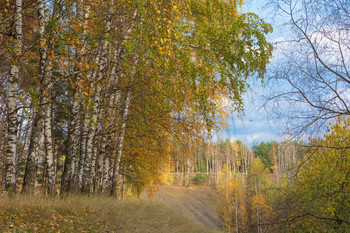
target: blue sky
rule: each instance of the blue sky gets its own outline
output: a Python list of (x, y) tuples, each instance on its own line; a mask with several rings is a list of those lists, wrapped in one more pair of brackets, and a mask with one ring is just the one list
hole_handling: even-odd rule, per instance
[(242, 117), (237, 117), (235, 112), (231, 113), (232, 117), (228, 121), (228, 128), (222, 131), (222, 138), (227, 138), (235, 140), (240, 139), (244, 142), (251, 147), (254, 141), (259, 142), (263, 141), (278, 140), (281, 138), (282, 131), (278, 129), (278, 124), (274, 123), (273, 119), (269, 117), (269, 113), (262, 107), (263, 102), (262, 97), (263, 92), (265, 91), (261, 84), (257, 84), (257, 81), (247, 92), (244, 98), (245, 104), (245, 113)]
[[(335, 71), (328, 69), (328, 65), (340, 72), (348, 70), (349, 50), (348, 31), (343, 33), (347, 20), (329, 15), (333, 10), (318, 12), (324, 15), (311, 16), (312, 9), (305, 10), (302, 1), (293, 1), (292, 6), (288, 6), (289, 0), (284, 6), (283, 1), (279, 1), (281, 7), (286, 7), (275, 12), (270, 8), (265, 8), (263, 5), (274, 0), (245, 0), (245, 5), (241, 11), (253, 12), (260, 16), (264, 21), (271, 24), (274, 29), (273, 33), (267, 35), (268, 39), (275, 47), (267, 75), (270, 79), (265, 90), (260, 83), (252, 78), (248, 82), (252, 85), (244, 97), (246, 114), (239, 118), (234, 116), (238, 114), (233, 112), (227, 129), (222, 133), (221, 138), (240, 139), (250, 146), (255, 142), (274, 140), (281, 141), (288, 139), (293, 139), (307, 141), (309, 137), (318, 137), (326, 133), (326, 126), (333, 121), (332, 117), (337, 117), (337, 113), (348, 112), (346, 104), (350, 99), (350, 89), (348, 83), (343, 83), (333, 76)], [(289, 7), (292, 11), (294, 20), (298, 23), (297, 29), (290, 20), (288, 14)], [(263, 95), (270, 97), (267, 111), (262, 107), (264, 102)], [(322, 53), (322, 58), (313, 60), (316, 47), (318, 56)], [(334, 113), (327, 110), (328, 106), (337, 109)], [(317, 103), (310, 105), (310, 99)], [(347, 16), (345, 8), (343, 16)], [(321, 78), (307, 78), (311, 76)], [(278, 77), (281, 73), (286, 75)], [(302, 39), (308, 37), (307, 41)], [(330, 70), (329, 75), (326, 70)], [(326, 60), (327, 65), (323, 64)]]
[[(270, 114), (263, 109), (263, 99), (262, 94), (267, 91), (263, 86), (259, 80), (251, 80), (250, 82), (251, 88), (247, 90), (247, 94), (244, 96), (245, 106), (245, 115), (240, 117), (236, 117), (237, 113), (232, 113), (232, 117), (228, 119), (229, 123), (228, 128), (223, 131), (221, 135), (222, 138), (236, 139), (240, 139), (250, 147), (251, 147), (254, 141), (259, 142), (264, 141), (275, 140), (279, 141), (283, 132), (279, 129), (278, 124), (274, 123), (273, 119), (270, 118)], [(244, 7), (246, 11), (254, 12), (266, 21), (266, 22), (271, 23), (275, 30), (273, 34), (269, 35), (269, 39), (272, 41), (273, 39), (279, 37), (271, 18), (268, 17), (270, 12), (264, 6), (265, 1), (251, 0), (253, 1), (247, 1)]]

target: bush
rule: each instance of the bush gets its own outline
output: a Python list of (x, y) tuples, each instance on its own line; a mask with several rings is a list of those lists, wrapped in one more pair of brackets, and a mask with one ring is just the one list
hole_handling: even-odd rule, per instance
[(208, 177), (205, 175), (201, 173), (197, 173), (195, 177), (192, 180), (192, 184), (193, 184), (197, 185), (205, 183), (208, 181)]

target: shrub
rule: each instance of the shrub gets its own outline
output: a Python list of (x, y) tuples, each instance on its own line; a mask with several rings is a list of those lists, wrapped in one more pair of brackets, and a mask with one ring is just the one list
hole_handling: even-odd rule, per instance
[(195, 177), (192, 180), (192, 184), (193, 184), (197, 185), (205, 183), (208, 181), (208, 177), (205, 175), (201, 173), (197, 173)]

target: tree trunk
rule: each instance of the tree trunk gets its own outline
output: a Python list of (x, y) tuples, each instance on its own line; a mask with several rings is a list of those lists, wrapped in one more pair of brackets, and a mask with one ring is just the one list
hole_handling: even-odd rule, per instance
[(14, 39), (15, 43), (14, 47), (15, 57), (10, 67), (9, 79), (8, 94), (8, 99), (7, 103), (8, 109), (7, 119), (8, 123), (7, 144), (7, 148), (5, 168), (5, 175), (4, 177), (5, 181), (3, 189), (5, 193), (16, 193), (16, 168), (17, 146), (17, 106), (16, 102), (17, 90), (17, 86), (19, 74), (19, 58), (21, 53), (22, 35), (22, 0), (16, 0), (14, 21), (15, 27), (15, 33)]
[[(94, 141), (94, 149), (93, 156), (91, 161), (90, 176), (89, 180), (90, 179), (92, 183), (91, 184), (91, 188), (90, 193), (94, 193), (96, 190), (95, 191), (96, 185), (95, 187), (96, 177), (96, 165), (97, 161), (96, 161), (99, 156), (99, 150), (100, 144), (99, 146), (100, 141), (99, 141), (97, 136), (95, 136)], [(98, 134), (98, 131), (95, 133)]]
[[(260, 220), (260, 214), (259, 207), (260, 203), (258, 203), (256, 207), (256, 213), (257, 221), (257, 225), (258, 233), (262, 232), (261, 231)], [(256, 176), (255, 178), (255, 194), (257, 197), (258, 193), (258, 184)]]
[(124, 165), (123, 170), (123, 174), (122, 178), (123, 176), (122, 183), (122, 190), (121, 199), (124, 200), (125, 198), (125, 185), (126, 181), (125, 176), (126, 169)]
[(191, 165), (189, 157), (187, 160), (187, 164), (186, 169), (187, 167), (186, 171), (187, 170), (186, 174), (185, 185), (187, 188), (190, 184), (190, 173)]
[(103, 163), (105, 156), (106, 152), (106, 148), (107, 138), (105, 134), (102, 136), (102, 140), (100, 150), (98, 156), (96, 172), (95, 183), (95, 191), (99, 192), (102, 190), (101, 187), (101, 183), (103, 167)]
[(128, 113), (131, 96), (131, 90), (128, 90), (126, 95), (124, 108), (122, 117), (121, 132), (118, 141), (117, 152), (117, 156), (115, 161), (114, 164), (112, 182), (111, 196), (112, 195), (116, 197), (117, 195), (117, 191), (118, 181), (120, 162), (123, 151), (123, 145), (124, 141), (125, 129)]
[(90, 179), (91, 161), (92, 163), (93, 146), (94, 130), (90, 128), (88, 131), (87, 141), (87, 145), (86, 156), (85, 158), (83, 171), (82, 184), (81, 191), (84, 193), (90, 193), (92, 184), (92, 180)]
[(110, 157), (108, 153), (107, 152), (107, 156), (105, 156), (103, 168), (102, 186), (102, 192), (111, 191), (109, 190), (110, 184)]
[(1, 164), (3, 153), (3, 139), (5, 124), (7, 112), (7, 107), (5, 104), (5, 109), (3, 114), (2, 117), (0, 131), (0, 173), (2, 168), (2, 162)]
[(76, 172), (75, 185), (75, 190), (79, 189), (80, 191), (82, 186), (83, 172), (85, 161), (86, 154), (87, 140), (88, 124), (87, 126), (86, 117), (84, 113), (82, 121), (81, 137), (80, 148), (80, 155), (78, 167), (78, 171)]
[[(45, 156), (45, 169), (47, 177), (47, 188), (46, 192), (51, 196), (55, 196), (57, 193), (56, 187), (55, 172), (55, 167), (53, 150), (52, 139), (52, 129), (51, 120), (52, 116), (51, 111), (51, 93), (53, 85), (52, 74), (52, 62), (48, 56), (48, 47), (50, 47), (50, 43), (51, 37), (46, 42), (45, 33), (45, 26), (47, 20), (45, 14), (46, 8), (45, 4), (43, 0), (40, 0), (37, 2), (38, 6), (38, 17), (40, 42), (40, 61), (39, 70), (40, 82), (44, 85), (45, 89), (43, 91), (43, 114), (44, 134)], [(54, 10), (52, 18), (54, 19), (56, 18), (56, 10)]]
[[(70, 192), (75, 192), (78, 186), (80, 186), (76, 183), (80, 180), (77, 179), (78, 173), (77, 169), (78, 169), (77, 163), (79, 150), (80, 130), (79, 124), (80, 120), (81, 100), (81, 91), (76, 89), (73, 99), (73, 103), (71, 115), (70, 128), (72, 132), (69, 136), (68, 154), (65, 162), (64, 171), (62, 175), (61, 192), (63, 194)], [(79, 3), (76, 8), (77, 13), (77, 17), (82, 23), (82, 33), (80, 39), (82, 45), (77, 52), (77, 58), (79, 61), (78, 67), (84, 66), (83, 61), (83, 55), (85, 55), (86, 47), (86, 43), (84, 42), (86, 34), (86, 29), (87, 19), (89, 16), (90, 10), (89, 6), (85, 6), (84, 0), (79, 0)], [(76, 82), (79, 83), (82, 81), (82, 75), (81, 70), (77, 69), (79, 71), (76, 77)]]
[(69, 129), (71, 132), (68, 139), (68, 153), (66, 156), (63, 173), (62, 172), (61, 185), (60, 194), (65, 195), (71, 190), (73, 190), (74, 183), (73, 178), (74, 180), (75, 168), (75, 160), (77, 159), (77, 155), (79, 150), (79, 109), (80, 104), (76, 93), (73, 98), (73, 102), (71, 118)]
[[(45, 162), (48, 182), (47, 185), (47, 193), (51, 196), (55, 196), (57, 193), (56, 186), (55, 171), (55, 167), (53, 151), (52, 140), (52, 134), (51, 129), (52, 131), (51, 118), (51, 112), (50, 101), (48, 97), (45, 101), (46, 102), (47, 100), (46, 106), (43, 108), (45, 109), (44, 114), (44, 134), (45, 156)], [(51, 79), (49, 82), (51, 83)], [(51, 90), (51, 88), (48, 89)], [(50, 84), (49, 87), (51, 86)]]
[(27, 158), (23, 184), (22, 189), (22, 193), (34, 194), (34, 191), (37, 173), (38, 164), (38, 160), (39, 152), (38, 154), (39, 147), (39, 143), (42, 126), (42, 121), (40, 115), (38, 111), (34, 112), (32, 127), (29, 144)]
[[(238, 226), (238, 196), (237, 191), (236, 189), (235, 192), (235, 217), (236, 233), (240, 232), (239, 231)], [(235, 189), (239, 188), (237, 187), (235, 187)], [(237, 180), (237, 184), (238, 186), (238, 182)]]

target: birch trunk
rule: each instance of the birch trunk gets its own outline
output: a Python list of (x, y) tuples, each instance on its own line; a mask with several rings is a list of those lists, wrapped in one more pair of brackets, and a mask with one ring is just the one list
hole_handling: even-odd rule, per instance
[[(45, 38), (45, 27), (47, 20), (46, 15), (46, 6), (44, 0), (40, 0), (37, 2), (38, 6), (39, 35), (41, 40), (40, 43), (40, 57), (39, 74), (41, 83), (43, 84), (45, 88), (43, 91), (43, 114), (44, 134), (45, 156), (45, 170), (47, 178), (47, 183), (46, 192), (51, 196), (55, 196), (57, 193), (56, 187), (55, 172), (55, 167), (53, 150), (52, 139), (52, 124), (51, 126), (52, 119), (51, 98), (51, 93), (53, 85), (52, 74), (52, 61), (48, 57), (48, 48), (50, 44), (48, 44)], [(57, 15), (56, 9), (54, 11), (51, 19), (56, 19)], [(48, 41), (52, 40), (48, 37)]]
[(91, 165), (93, 150), (93, 143), (94, 133), (93, 129), (90, 128), (88, 132), (89, 132), (87, 138), (87, 144), (86, 157), (84, 163), (83, 173), (82, 180), (82, 184), (81, 191), (84, 193), (90, 193), (92, 184), (92, 180), (90, 180), (90, 173)]
[[(1, 161), (2, 161), (3, 151), (3, 138), (5, 125), (7, 110), (7, 106), (5, 106), (5, 108), (4, 112), (2, 116), (0, 132), (0, 161)], [(0, 162), (0, 172), (1, 172), (2, 167), (2, 163)]]
[(207, 156), (206, 158), (206, 173), (208, 177), (209, 175), (209, 160)]
[(187, 172), (186, 173), (185, 186), (188, 187), (190, 183), (189, 184), (190, 180), (190, 170), (191, 168), (190, 159), (187, 159), (187, 167), (186, 165), (187, 170), (186, 168)]
[(125, 198), (125, 185), (126, 181), (125, 176), (126, 169), (124, 165), (123, 169), (122, 184), (122, 190), (121, 199), (124, 200)]
[(17, 106), (16, 102), (17, 90), (17, 86), (19, 74), (19, 69), (18, 60), (21, 53), (22, 33), (22, 0), (16, 0), (15, 5), (15, 18), (14, 48), (15, 58), (10, 67), (9, 79), (8, 94), (8, 100), (7, 104), (8, 108), (7, 120), (8, 122), (8, 130), (7, 135), (8, 139), (7, 144), (7, 149), (5, 167), (5, 171), (3, 191), (6, 193), (16, 193), (16, 172), (17, 142)]
[[(94, 141), (94, 149), (92, 158), (91, 162), (90, 175), (89, 179), (91, 180), (91, 188), (90, 193), (94, 193), (96, 191), (95, 187), (96, 188), (95, 184), (96, 180), (96, 166), (97, 161), (96, 161), (99, 156), (99, 150), (100, 144), (99, 146), (100, 141), (99, 141), (97, 136), (95, 136)], [(98, 131), (97, 130), (96, 135), (98, 135)]]
[(38, 111), (35, 111), (34, 113), (31, 132), (29, 145), (28, 149), (26, 166), (25, 171), (23, 184), (22, 189), (22, 193), (34, 194), (34, 191), (37, 173), (38, 163), (38, 154), (40, 135), (42, 127), (42, 121), (40, 115)]
[[(98, 111), (101, 98), (100, 96), (101, 92), (101, 86), (97, 84), (96, 90), (93, 101), (92, 114), (92, 118), (89, 125), (89, 130), (87, 136), (87, 141), (86, 156), (84, 164), (82, 184), (82, 189), (80, 190), (84, 193), (91, 193), (92, 191), (93, 182), (91, 174), (92, 172), (91, 168), (94, 166), (92, 165), (94, 154), (94, 142), (97, 130)], [(103, 76), (102, 71), (103, 73), (105, 63), (101, 60), (104, 60), (107, 44), (104, 43), (101, 49), (100, 54), (97, 59), (99, 66), (99, 68), (95, 75), (93, 79), (97, 81), (98, 84), (101, 81)]]
[[(256, 211), (257, 223), (257, 227), (258, 233), (262, 232), (261, 231), (260, 220), (260, 216), (259, 207), (260, 203), (258, 203), (256, 207)], [(255, 194), (257, 197), (258, 193), (258, 185), (257, 178), (255, 178)]]
[(68, 152), (66, 156), (63, 173), (62, 172), (61, 185), (60, 194), (62, 195), (66, 195), (69, 191), (73, 189), (74, 181), (73, 181), (75, 170), (75, 162), (77, 155), (79, 147), (78, 148), (79, 142), (79, 105), (79, 101), (76, 95), (75, 94), (73, 101), (72, 112), (71, 116), (72, 118), (70, 122), (69, 128), (71, 131), (70, 135), (69, 133), (68, 144)]
[[(56, 187), (55, 170), (54, 156), (53, 152), (52, 139), (52, 134), (51, 129), (52, 131), (51, 118), (51, 109), (49, 96), (45, 98), (46, 106), (44, 106), (44, 136), (45, 154), (45, 158), (47, 177), (47, 193), (51, 196), (55, 196), (57, 193)], [(50, 92), (52, 85), (51, 75), (48, 75), (50, 76), (46, 78), (49, 78), (48, 82), (49, 82), (48, 88), (49, 92)]]
[[(2, 187), (5, 187), (6, 177), (6, 167), (4, 167), (3, 172), (2, 176), (3, 174), (2, 184), (1, 182)], [(4, 132), (4, 137), (7, 138), (7, 134), (8, 130), (6, 129)]]
[[(238, 203), (237, 190), (235, 190), (235, 217), (236, 233), (240, 232), (239, 231), (238, 226)], [(237, 189), (237, 187), (234, 188)]]
[(110, 180), (110, 157), (108, 151), (104, 159), (103, 169), (102, 186), (102, 192), (107, 192), (105, 191), (109, 190), (110, 184), (109, 186)]
[(131, 90), (128, 90), (126, 95), (124, 108), (122, 117), (121, 132), (118, 140), (117, 151), (117, 156), (114, 165), (113, 171), (112, 184), (111, 195), (117, 197), (117, 190), (119, 173), (121, 157), (123, 152), (123, 147), (125, 131), (125, 128), (128, 115), (129, 106), (131, 98)]
[(24, 121), (23, 118), (20, 122), (18, 129), (17, 140), (17, 158), (16, 162), (17, 166), (16, 171), (16, 179), (17, 181), (19, 169), (23, 171), (24, 168), (20, 166), (22, 165), (23, 167), (22, 158), (24, 157), (25, 149), (27, 145), (28, 141), (28, 136), (30, 131), (30, 127), (29, 124), (27, 124), (23, 125)]
[[(106, 72), (107, 65), (109, 53), (108, 50), (109, 40), (105, 39), (102, 44), (100, 52), (97, 58), (98, 69), (93, 80), (95, 80), (97, 84), (95, 93), (93, 101), (92, 116), (92, 120), (90, 124), (90, 130), (88, 135), (87, 144), (87, 148), (86, 159), (84, 168), (83, 181), (82, 192), (87, 193), (91, 193), (93, 184), (93, 179), (92, 175), (94, 171), (95, 163), (96, 155), (92, 152), (94, 152), (94, 142), (97, 131), (97, 126), (98, 112), (101, 99), (101, 82)], [(113, 7), (107, 2), (107, 11), (106, 24), (105, 35), (110, 35), (112, 15), (113, 15)]]
[(81, 137), (80, 148), (80, 155), (78, 167), (78, 170), (76, 174), (76, 178), (75, 179), (77, 180), (75, 184), (76, 186), (75, 188), (81, 189), (82, 185), (83, 172), (86, 154), (87, 140), (88, 124), (87, 126), (86, 117), (84, 113), (82, 121)]
[(182, 167), (180, 166), (181, 173), (177, 175), (180, 175), (180, 186), (183, 186), (183, 181), (184, 169), (183, 165)]
[(96, 172), (95, 183), (95, 191), (99, 192), (102, 190), (101, 185), (102, 174), (103, 168), (103, 163), (105, 156), (106, 152), (106, 148), (107, 138), (105, 134), (104, 134), (102, 138), (102, 140), (100, 150), (98, 156)]
[[(71, 117), (70, 128), (72, 132), (69, 136), (68, 154), (65, 163), (64, 170), (62, 176), (61, 189), (61, 193), (64, 194), (75, 191), (79, 185), (77, 184), (78, 168), (77, 164), (79, 149), (79, 141), (80, 129), (79, 124), (80, 120), (81, 100), (80, 98), (81, 92), (80, 90), (76, 90), (73, 99), (73, 103)], [(85, 41), (87, 20), (89, 16), (90, 10), (89, 6), (85, 6), (84, 0), (80, 0), (78, 5), (76, 9), (77, 13), (77, 18), (81, 21), (83, 26), (80, 41), (82, 44), (81, 48), (77, 51), (78, 61), (79, 59), (78, 67), (83, 67), (83, 55), (85, 55), (86, 47)], [(82, 81), (82, 74), (80, 70), (76, 77), (76, 82), (79, 83)]]

